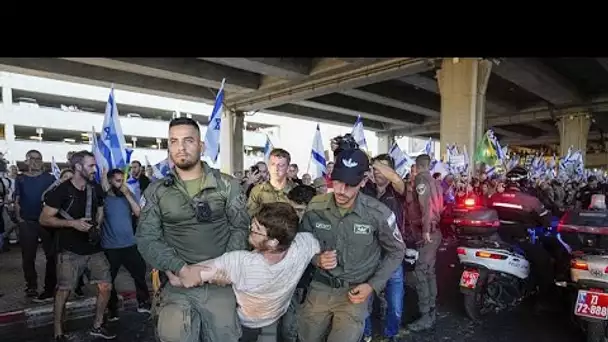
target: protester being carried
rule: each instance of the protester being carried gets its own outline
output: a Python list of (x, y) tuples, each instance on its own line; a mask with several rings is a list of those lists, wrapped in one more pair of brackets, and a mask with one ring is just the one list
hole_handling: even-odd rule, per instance
[[(299, 280), (314, 255), (320, 252), (319, 242), (309, 233), (297, 233), (299, 218), (294, 208), (289, 203), (274, 203), (272, 204), (263, 204), (258, 213), (253, 217), (250, 230), (249, 242), (253, 247), (254, 251), (234, 251), (226, 253), (220, 257), (197, 264), (201, 270), (201, 284), (207, 282), (218, 282), (231, 283), (238, 303), (238, 313), (243, 329), (242, 341), (257, 341), (258, 335), (264, 336), (264, 341), (276, 341), (277, 323), (287, 310)], [(178, 287), (182, 285), (178, 277), (168, 271), (166, 273), (172, 285)]]

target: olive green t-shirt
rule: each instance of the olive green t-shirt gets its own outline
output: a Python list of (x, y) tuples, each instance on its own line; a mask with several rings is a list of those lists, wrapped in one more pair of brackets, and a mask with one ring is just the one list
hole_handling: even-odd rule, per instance
[(202, 183), (203, 183), (201, 178), (197, 179), (196, 179), (184, 181), (184, 184), (189, 196), (192, 198), (200, 192), (202, 187)]

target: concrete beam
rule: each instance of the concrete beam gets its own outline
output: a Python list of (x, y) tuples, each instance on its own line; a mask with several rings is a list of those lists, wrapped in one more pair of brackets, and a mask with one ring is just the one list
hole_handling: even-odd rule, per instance
[(207, 61), (258, 74), (292, 80), (304, 80), (308, 75), (312, 66), (312, 58), (234, 58), (220, 57), (216, 58), (206, 57), (198, 57)]
[(526, 125), (542, 130), (549, 133), (552, 133), (557, 131), (557, 127), (553, 124), (546, 123), (542, 122), (528, 122), (530, 123), (526, 123)]
[[(523, 139), (516, 138), (512, 137), (502, 139), (500, 142), (503, 143), (503, 142), (512, 145), (526, 146), (537, 145), (560, 144), (560, 139), (559, 135), (545, 135), (539, 137), (533, 138), (527, 137)], [(602, 138), (599, 132), (590, 132), (588, 136), (588, 140), (597, 140)]]
[(596, 58), (596, 60), (605, 71), (608, 72), (608, 58)]
[(498, 127), (492, 127), (493, 131), (498, 134), (503, 136), (507, 136), (519, 139), (528, 139), (531, 137), (526, 135), (522, 134), (509, 130)]
[(359, 115), (364, 118), (392, 124), (403, 124), (407, 122), (418, 123), (423, 123), (423, 117), (417, 114), (386, 106), (353, 98), (339, 94), (329, 94), (309, 100), (294, 102), (296, 104), (307, 107), (330, 111), (352, 116), (353, 120)]
[(348, 68), (340, 72), (336, 71), (318, 74), (301, 81), (295, 81), (258, 91), (232, 99), (229, 103), (231, 107), (247, 111), (256, 110), (273, 107), (279, 105), (301, 101), (351, 88), (356, 88), (371, 84), (385, 81), (395, 78), (418, 73), (428, 68), (428, 60), (421, 58), (395, 58), (390, 60), (359, 67)]
[[(272, 114), (296, 118), (321, 122), (330, 124), (353, 125), (355, 121), (351, 115), (341, 115), (336, 113), (336, 112), (302, 106), (294, 104), (286, 104), (266, 109), (261, 112)], [(365, 128), (374, 131), (380, 131), (386, 128), (385, 123), (369, 119), (363, 118), (363, 123)]]
[(346, 95), (355, 98), (403, 110), (426, 116), (436, 118), (440, 118), (440, 112), (435, 110), (416, 105), (416, 104), (407, 103), (388, 97), (370, 92), (365, 91), (357, 89), (346, 90), (340, 91), (340, 94)]
[(494, 66), (493, 71), (495, 74), (521, 87), (554, 105), (561, 105), (579, 102), (581, 101), (581, 96), (572, 84), (562, 76), (537, 60), (532, 58), (506, 58)]
[(225, 90), (228, 94), (233, 93), (246, 93), (259, 88), (261, 81), (260, 75), (219, 65), (191, 58), (111, 58), (63, 58), (63, 59), (84, 64), (153, 77), (218, 89), (219, 89), (223, 78), (226, 78)]
[(5, 71), (72, 82), (87, 84), (109, 88), (113, 84), (117, 88), (129, 91), (202, 102), (212, 104), (215, 99), (215, 94), (205, 87), (132, 73), (109, 69), (55, 58), (0, 58), (0, 71)]
[[(423, 75), (412, 75), (396, 79), (399, 81), (413, 86), (417, 88), (425, 90), (432, 93), (439, 94), (439, 90), (438, 85), (436, 79), (427, 77)], [(488, 100), (486, 95), (486, 108), (488, 112), (496, 114), (508, 112), (513, 112), (516, 110), (514, 106), (494, 99)]]

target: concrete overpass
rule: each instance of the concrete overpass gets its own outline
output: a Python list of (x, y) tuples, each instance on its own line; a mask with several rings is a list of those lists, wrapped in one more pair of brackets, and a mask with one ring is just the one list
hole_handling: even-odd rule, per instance
[(488, 59), (428, 58), (201, 58), (0, 58), (0, 70), (15, 72), (104, 86), (114, 85), (122, 89), (212, 103), (222, 78), (226, 78), (226, 106), (229, 110), (224, 119), (223, 160), (230, 160), (232, 168), (242, 168), (238, 146), (243, 143), (241, 132), (243, 112), (260, 111), (324, 122), (351, 124), (361, 114), (366, 128), (379, 132), (382, 149), (387, 149), (394, 137), (402, 135), (432, 137), (446, 143), (458, 143), (472, 149), (482, 132), (492, 126), (501, 140), (512, 145), (540, 146), (575, 145), (586, 149), (588, 130), (590, 143), (603, 147), (603, 132), (608, 130), (608, 120), (604, 119), (608, 104), (608, 60), (591, 58), (492, 58)]

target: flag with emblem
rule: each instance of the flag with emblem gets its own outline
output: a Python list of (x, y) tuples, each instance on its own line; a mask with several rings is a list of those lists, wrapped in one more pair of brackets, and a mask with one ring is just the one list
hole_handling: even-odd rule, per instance
[(266, 140), (264, 148), (264, 158), (265, 162), (268, 162), (270, 157), (270, 153), (271, 153), (274, 147), (267, 134), (266, 135)]
[(487, 168), (491, 169), (498, 164), (500, 159), (495, 147), (493, 140), (489, 135), (493, 135), (493, 131), (488, 130), (483, 136), (476, 148), (474, 156), (474, 161), (476, 162), (485, 164)]
[(315, 173), (315, 177), (323, 177), (326, 173), (326, 162), (323, 144), (320, 130), (320, 126), (321, 125), (317, 124), (314, 137), (313, 142), (311, 153), (311, 161), (314, 166)]
[(51, 164), (51, 168), (53, 176), (57, 179), (61, 178), (60, 177), (60, 173), (61, 173), (59, 168), (55, 160), (54, 155), (52, 158)]
[[(117, 169), (125, 169), (128, 164), (128, 157), (125, 140), (120, 123), (118, 111), (114, 93), (114, 89), (112, 86), (106, 106), (105, 114), (102, 128), (100, 135), (102, 141), (107, 149), (109, 149), (108, 170)], [(107, 156), (107, 152), (103, 154)]]
[(216, 96), (215, 102), (212, 113), (209, 119), (207, 128), (204, 140), (205, 146), (204, 156), (207, 156), (211, 162), (216, 163), (219, 155), (220, 147), (220, 140), (221, 118), (223, 109), (224, 95), (224, 89), (225, 79), (223, 79), (219, 90)]
[(361, 116), (359, 115), (354, 125), (351, 133), (355, 141), (359, 146), (360, 149), (364, 151), (368, 151), (368, 147), (366, 141), (364, 132), (364, 128)]
[(393, 158), (395, 171), (403, 178), (407, 172), (409, 168), (414, 162), (399, 146), (396, 141), (394, 142), (388, 154)]

